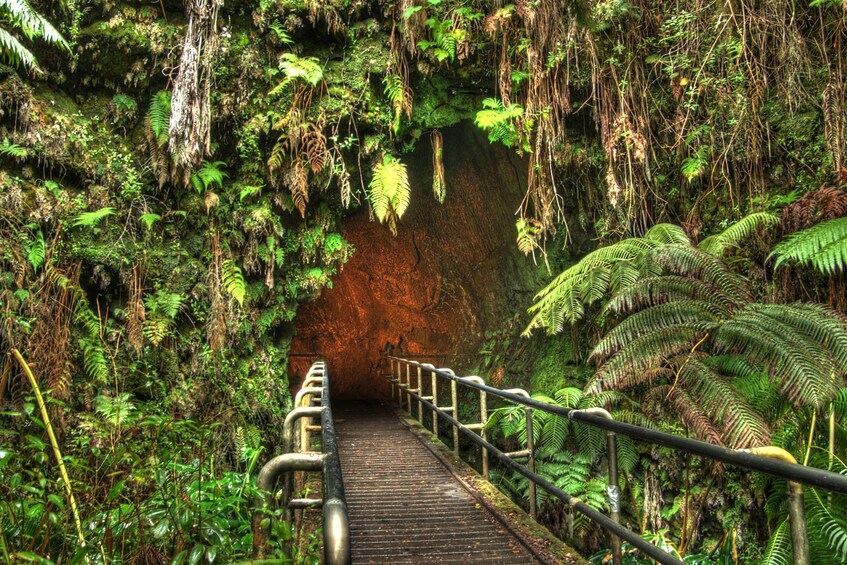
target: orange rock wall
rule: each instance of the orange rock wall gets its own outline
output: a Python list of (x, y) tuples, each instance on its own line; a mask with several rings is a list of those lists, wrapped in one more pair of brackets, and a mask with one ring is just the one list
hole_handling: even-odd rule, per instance
[(333, 398), (371, 398), (388, 396), (388, 385), (377, 377), (380, 353), (391, 352), (410, 356), (442, 355), (432, 363), (462, 368), (455, 364), (478, 353), (483, 333), (527, 306), (532, 289), (524, 288), (522, 270), (533, 261), (516, 250), (515, 214), (525, 193), (526, 166), (500, 145), (491, 145), (483, 133), (470, 124), (444, 130), (444, 162), (447, 181), (447, 199), (440, 206), (431, 194), (432, 170), (429, 142), (420, 141), (415, 152), (401, 159), (408, 167), (412, 190), (411, 206), (400, 222), (396, 238), (385, 226), (369, 220), (366, 210), (357, 213), (344, 222), (345, 236), (358, 250), (334, 279), (334, 287), (299, 309), (295, 321), (297, 333), (292, 345), (291, 372), (293, 385), (309, 366), (309, 354), (318, 353), (327, 358), (331, 378)]

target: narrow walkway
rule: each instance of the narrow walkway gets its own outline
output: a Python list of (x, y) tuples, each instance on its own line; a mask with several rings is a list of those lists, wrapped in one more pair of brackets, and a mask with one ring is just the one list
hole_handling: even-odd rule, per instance
[(460, 565), (533, 564), (538, 563), (521, 543), (481, 507), (477, 501), (432, 453), (386, 406), (374, 402), (338, 406), (334, 411), (349, 514), (353, 565), (388, 564), (394, 565), (439, 563)]

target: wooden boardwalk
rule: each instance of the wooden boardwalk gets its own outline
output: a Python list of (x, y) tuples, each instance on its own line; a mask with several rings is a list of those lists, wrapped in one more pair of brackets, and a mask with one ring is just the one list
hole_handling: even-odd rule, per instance
[(350, 522), (353, 565), (386, 564), (396, 565), (441, 563), (458, 565), (533, 564), (539, 563), (523, 543), (485, 510), (482, 506), (445, 466), (389, 408), (377, 402), (339, 405), (334, 412)]

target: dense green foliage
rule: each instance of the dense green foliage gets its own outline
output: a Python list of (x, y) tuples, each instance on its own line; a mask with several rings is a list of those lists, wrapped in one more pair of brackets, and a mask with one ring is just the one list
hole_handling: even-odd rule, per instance
[[(367, 208), (394, 232), (411, 201), (403, 157), (428, 133), (433, 154), (433, 197), (446, 206), (461, 206), (445, 177), (440, 129), (468, 119), (527, 160), (526, 194), (516, 222), (519, 249), (546, 254), (545, 240), (566, 247), (571, 231), (597, 235), (604, 245), (572, 265), (552, 259), (562, 273), (538, 295), (528, 326), (572, 335), (532, 345), (522, 370), (556, 402), (613, 406), (633, 422), (647, 417), (667, 429), (740, 446), (772, 439), (808, 461), (818, 451), (833, 469), (844, 456), (843, 419), (830, 436), (826, 424), (844, 417), (844, 325), (838, 313), (793, 301), (812, 298), (844, 311), (844, 234), (847, 127), (844, 6), (838, 1), (743, 3), (586, 1), (498, 2), (463, 0), (343, 1), (259, 0), (171, 2), (0, 0), (0, 88), (0, 352), (20, 349), (46, 393), (87, 534), (88, 549), (78, 548), (71, 513), (21, 366), (9, 357), (0, 358), (0, 487), (3, 557), (55, 561), (85, 554), (105, 562), (227, 562), (248, 552), (246, 503), (254, 493), (249, 479), (261, 446), (272, 451), (288, 404), (287, 361), (297, 307), (326, 288), (354, 251), (342, 235), (344, 215)], [(705, 531), (738, 531), (743, 555), (753, 559), (764, 551), (777, 556), (785, 541), (784, 511), (775, 501), (781, 488), (697, 469), (695, 463), (640, 452), (628, 459), (627, 493), (642, 501), (632, 519), (639, 528), (690, 546), (704, 507), (718, 505), (717, 491), (742, 493)], [(554, 422), (538, 420), (544, 473), (599, 505), (596, 438)], [(827, 513), (812, 490), (808, 510), (824, 550), (844, 560), (844, 515)], [(485, 356), (494, 380), (512, 379), (505, 366), (525, 351), (508, 331), (491, 328)], [(769, 521), (742, 532), (740, 524), (764, 503)], [(713, 487), (680, 487), (671, 473), (681, 469)], [(763, 230), (776, 224), (774, 213), (783, 210), (777, 238), (795, 234), (774, 248)], [(580, 362), (592, 348), (600, 371), (589, 380)], [(662, 509), (662, 490), (674, 501)], [(503, 325), (528, 327), (522, 318)]]

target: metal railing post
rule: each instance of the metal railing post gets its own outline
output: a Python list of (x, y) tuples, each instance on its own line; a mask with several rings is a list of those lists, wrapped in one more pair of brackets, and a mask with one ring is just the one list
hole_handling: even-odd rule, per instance
[[(618, 471), (618, 463), (616, 439), (616, 433), (612, 431), (607, 431), (608, 482), (607, 494), (610, 510), (610, 516), (614, 522), (620, 524), (621, 520), (620, 495)], [(622, 551), (620, 538), (610, 533), (610, 538), (613, 560), (613, 565), (620, 565), (622, 562)], [(610, 420), (614, 420), (611, 414), (605, 409), (597, 407), (579, 410), (579, 412), (597, 415)]]
[[(458, 421), (458, 398), (457, 383), (455, 380), (451, 380), (451, 390), (452, 408), (453, 418)], [(457, 426), (453, 426), (453, 453), (458, 459), (459, 455), (459, 430)]]
[(402, 409), (402, 388), (400, 387), (401, 379), (401, 364), (398, 359), (396, 366), (397, 391), (398, 397), (398, 404)]
[[(470, 430), (477, 431), (482, 439), (487, 441), (487, 432), (486, 428), (487, 420), (487, 393), (483, 390), (479, 390), (480, 423), (474, 424), (468, 424), (464, 426)], [(481, 445), (482, 473), (485, 480), (489, 480), (489, 454), (487, 448)], [(468, 381), (484, 385), (485, 383), (481, 377), (474, 375), (473, 376), (463, 377)]]
[(407, 411), (411, 417), (412, 416), (411, 379), (411, 365), (407, 364), (406, 367), (406, 393)]
[(418, 402), (418, 418), (419, 424), (423, 425), (423, 408), (422, 397), (423, 393), (422, 382), (422, 370), (419, 365), (417, 368), (417, 392), (419, 397)]
[[(438, 407), (438, 399), (437, 376), (434, 370), (436, 368), (432, 367), (431, 378), (432, 400), (433, 406)], [(432, 414), (432, 431), (435, 437), (437, 438), (439, 434), (439, 428), (438, 417), (437, 413), (433, 409)]]
[[(805, 505), (802, 484), (788, 479), (787, 487), (789, 518), (792, 540), (793, 561), (794, 565), (808, 565), (810, 561), (810, 553), (806, 527)], [(775, 446), (765, 446), (756, 448), (744, 449), (739, 451), (751, 453), (785, 461), (797, 464), (796, 460), (790, 453), (783, 449)]]
[(325, 565), (349, 565), (351, 561), (350, 537), (349, 520), (343, 483), (342, 473), (333, 418), (332, 417), (328, 385), (321, 401), (322, 405), (325, 409), (321, 418), (321, 423), (323, 431), (322, 442), (322, 449), (324, 453), (323, 470), (323, 517), (324, 561)]
[[(487, 399), (487, 393), (484, 391), (480, 391), (480, 406), (482, 430), (481, 431), (481, 436), (483, 440), (488, 440), (487, 427), (488, 418)], [(482, 464), (483, 476), (486, 481), (490, 480), (489, 457), (488, 449), (483, 447), (482, 450)]]

